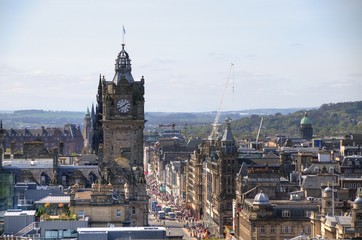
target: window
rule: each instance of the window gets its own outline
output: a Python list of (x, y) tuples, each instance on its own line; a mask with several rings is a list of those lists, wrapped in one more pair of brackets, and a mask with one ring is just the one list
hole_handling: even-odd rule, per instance
[(121, 217), (121, 210), (116, 210), (116, 217)]
[(304, 216), (309, 218), (311, 215), (311, 211), (309, 210), (305, 210), (304, 212)]
[(45, 185), (46, 183), (46, 178), (43, 174), (41, 177), (41, 185)]
[(282, 226), (282, 233), (289, 233), (289, 227), (287, 226)]
[(260, 233), (265, 233), (265, 228), (266, 227), (262, 226), (260, 228)]
[(282, 210), (282, 217), (291, 217), (291, 211), (289, 210)]
[(59, 237), (58, 235), (58, 231), (56, 230), (46, 230), (45, 233), (45, 238), (50, 238), (55, 239)]
[(272, 226), (270, 228), (270, 233), (275, 233), (275, 228), (276, 227)]
[(136, 214), (136, 210), (135, 207), (132, 207), (132, 214)]
[(62, 179), (61, 182), (62, 180), (62, 185), (67, 185), (67, 176), (63, 175), (62, 175)]
[(78, 210), (78, 215), (77, 213), (78, 217), (84, 217), (84, 211), (82, 210)]

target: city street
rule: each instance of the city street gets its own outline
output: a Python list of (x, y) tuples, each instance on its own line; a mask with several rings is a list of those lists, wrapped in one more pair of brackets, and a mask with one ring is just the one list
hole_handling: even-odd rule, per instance
[(167, 231), (167, 236), (183, 236), (183, 239), (189, 240), (196, 239), (189, 236), (188, 230), (185, 228), (184, 227), (184, 223), (181, 223), (176, 220), (169, 220), (167, 219), (160, 221), (156, 219), (155, 218), (152, 214), (149, 214), (149, 222), (150, 226), (162, 226), (166, 227)]

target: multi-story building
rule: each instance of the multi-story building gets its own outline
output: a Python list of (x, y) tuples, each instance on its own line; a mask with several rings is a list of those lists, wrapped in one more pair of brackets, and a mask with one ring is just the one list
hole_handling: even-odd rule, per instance
[(344, 138), (340, 140), (340, 153), (342, 156), (361, 155), (362, 155), (362, 147), (361, 149), (362, 143), (362, 134), (352, 134), (344, 136)]
[(236, 200), (234, 207), (234, 231), (236, 239), (264, 239), (262, 240), (271, 239), (289, 239), (301, 233), (304, 233), (308, 235), (311, 233), (311, 225), (309, 217), (312, 211), (316, 211), (318, 208), (318, 203), (304, 199), (296, 201), (290, 200), (269, 200), (269, 196), (261, 191), (253, 198), (244, 198), (240, 192), (236, 194), (240, 196), (235, 199), (242, 199), (240, 202)]
[(225, 130), (221, 136), (211, 135), (208, 139), (203, 141), (199, 147), (194, 152), (188, 162), (188, 185), (187, 200), (190, 207), (196, 220), (203, 219), (207, 223), (210, 230), (214, 235), (222, 237), (224, 234), (224, 226), (232, 226), (232, 203), (235, 193), (234, 177), (238, 168), (237, 159), (238, 156), (236, 144), (231, 131), (231, 120), (227, 118)]
[(316, 211), (312, 212), (310, 219), (312, 226), (312, 231), (310, 237), (316, 237), (326, 239), (360, 239), (362, 236), (362, 199), (361, 194), (357, 196), (354, 201), (345, 201), (346, 208), (336, 208), (338, 205), (336, 201), (336, 193), (331, 187), (327, 187), (322, 190), (322, 202), (320, 206), (320, 211)]
[(8, 149), (10, 150), (10, 154), (17, 155), (22, 155), (27, 143), (41, 142), (44, 145), (42, 151), (45, 153), (50, 152), (54, 147), (59, 148), (60, 153), (66, 155), (76, 154), (80, 154), (83, 150), (84, 142), (83, 136), (79, 126), (72, 124), (67, 124), (62, 128), (51, 128), (43, 127), (39, 129), (30, 129), (26, 128), (22, 129), (4, 129), (4, 152)]
[(341, 175), (345, 176), (354, 177), (360, 177), (362, 174), (362, 155), (353, 155), (349, 156), (345, 156), (340, 163), (340, 167)]

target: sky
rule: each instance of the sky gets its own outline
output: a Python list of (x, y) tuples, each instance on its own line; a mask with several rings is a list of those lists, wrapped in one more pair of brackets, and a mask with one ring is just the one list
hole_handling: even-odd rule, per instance
[(303, 108), (318, 107), (322, 104), (362, 100), (362, 0), (236, 0), (218, 1), (214, 0), (182, 1), (156, 0), (107, 0), (103, 1), (85, 0), (0, 0), (0, 110), (40, 109), (58, 111), (84, 111), (94, 103), (100, 74), (110, 81), (114, 75), (114, 65), (123, 41), (123, 25), (126, 32), (124, 36), (125, 48), (132, 61), (132, 74), (135, 80), (145, 79), (145, 112), (183, 112), (228, 111), (267, 108)]

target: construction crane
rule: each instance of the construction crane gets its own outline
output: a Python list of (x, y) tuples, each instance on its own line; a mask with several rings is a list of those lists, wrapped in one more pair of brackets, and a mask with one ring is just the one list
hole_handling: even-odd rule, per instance
[(228, 76), (225, 83), (223, 93), (220, 102), (219, 108), (218, 108), (216, 116), (212, 125), (212, 131), (209, 137), (209, 140), (216, 140), (218, 136), (218, 132), (219, 120), (221, 113), (221, 112), (223, 105), (224, 98), (226, 94), (226, 91), (229, 85), (231, 77), (232, 79), (233, 77), (234, 69), (234, 65), (232, 62), (231, 64)]
[(261, 129), (263, 120), (263, 117), (261, 117), (260, 125), (258, 131), (256, 138), (256, 143), (258, 143), (258, 141)]

